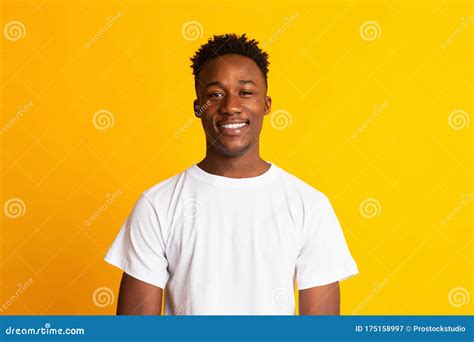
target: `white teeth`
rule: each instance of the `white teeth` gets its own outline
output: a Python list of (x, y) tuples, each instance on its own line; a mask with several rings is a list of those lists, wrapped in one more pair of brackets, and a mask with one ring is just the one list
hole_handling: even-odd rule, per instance
[(247, 124), (245, 123), (241, 123), (237, 124), (228, 124), (220, 125), (220, 127), (227, 128), (231, 128), (235, 129), (243, 127)]

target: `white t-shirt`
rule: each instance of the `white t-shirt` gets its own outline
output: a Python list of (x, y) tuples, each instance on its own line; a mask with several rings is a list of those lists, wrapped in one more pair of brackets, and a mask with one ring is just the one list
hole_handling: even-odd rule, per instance
[(161, 182), (142, 193), (105, 257), (106, 261), (134, 277), (145, 282), (165, 289), (165, 315), (294, 315), (294, 281), (300, 290), (343, 280), (358, 274), (358, 268), (348, 248), (341, 227), (330, 203), (325, 195), (271, 162), (270, 168), (263, 175), (247, 178), (231, 178), (208, 173), (194, 164), (182, 172)]

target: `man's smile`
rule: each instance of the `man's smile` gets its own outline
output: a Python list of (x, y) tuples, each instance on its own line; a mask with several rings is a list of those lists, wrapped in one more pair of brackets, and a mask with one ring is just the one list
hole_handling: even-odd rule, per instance
[(242, 134), (246, 133), (250, 124), (249, 120), (244, 121), (240, 120), (242, 121), (229, 121), (221, 122), (216, 124), (217, 128), (221, 135), (234, 136), (242, 135)]

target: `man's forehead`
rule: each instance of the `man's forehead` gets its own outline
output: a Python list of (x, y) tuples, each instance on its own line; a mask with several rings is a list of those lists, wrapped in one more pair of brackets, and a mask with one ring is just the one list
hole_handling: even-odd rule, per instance
[(225, 55), (214, 58), (204, 65), (200, 73), (200, 78), (203, 83), (207, 84), (211, 82), (224, 81), (230, 78), (236, 82), (245, 83), (250, 83), (247, 81), (257, 84), (264, 80), (260, 70), (254, 61), (248, 57), (236, 55)]

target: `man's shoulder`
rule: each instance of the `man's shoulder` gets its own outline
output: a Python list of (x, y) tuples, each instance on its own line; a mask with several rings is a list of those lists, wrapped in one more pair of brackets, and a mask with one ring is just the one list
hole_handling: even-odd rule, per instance
[(183, 180), (185, 174), (188, 169), (189, 168), (185, 168), (185, 169), (166, 178), (159, 181), (152, 186), (146, 189), (143, 193), (147, 198), (153, 202), (161, 198), (166, 197), (166, 195), (171, 195)]
[(279, 167), (281, 171), (281, 179), (282, 183), (285, 187), (289, 191), (295, 192), (305, 200), (310, 201), (314, 203), (328, 200), (327, 196), (313, 184), (313, 182), (303, 180), (303, 177), (297, 176), (296, 174), (288, 172), (285, 168)]

